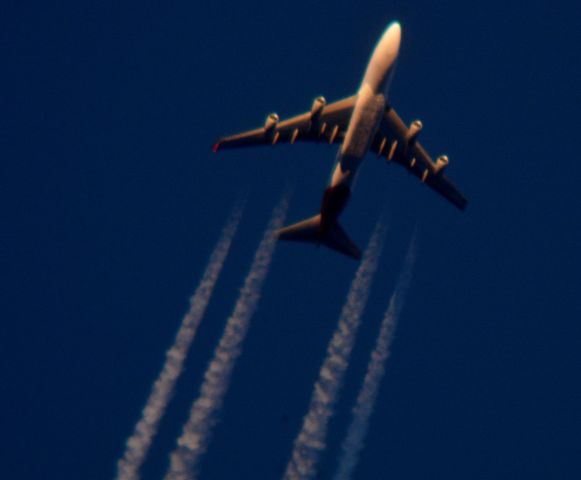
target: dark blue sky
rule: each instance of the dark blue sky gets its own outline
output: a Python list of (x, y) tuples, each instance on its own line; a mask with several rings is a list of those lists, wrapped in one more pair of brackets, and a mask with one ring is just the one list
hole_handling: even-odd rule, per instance
[[(294, 221), (316, 213), (336, 149), (312, 145), (212, 154), (209, 147), (216, 136), (260, 125), (268, 112), (277, 111), (282, 117), (305, 111), (319, 93), (331, 101), (356, 91), (371, 50), (387, 23), (398, 18), (403, 30), (400, 60), (391, 91), (391, 102), (405, 121), (423, 120), (422, 142), (434, 156), (445, 152), (450, 158), (449, 174), (471, 201), (465, 214), (460, 213), (399, 168), (370, 157), (342, 222), (357, 243), (364, 246), (381, 211), (390, 219), (387, 243), (340, 402), (329, 432), (329, 450), (323, 460), (321, 479), (332, 475), (354, 397), (415, 224), (418, 228), (418, 261), (357, 478), (455, 479), (578, 478), (581, 474), (581, 320), (579, 268), (581, 237), (578, 148), (580, 82), (578, 6), (548, 2), (378, 2), (217, 2), (205, 7), (195, 2), (61, 2), (57, 5), (4, 2), (0, 10), (0, 40), (3, 62), (0, 126), (3, 189), (3, 290), (0, 355), (2, 444), (0, 474), (3, 478), (110, 479), (130, 433), (228, 213), (243, 189), (250, 191), (247, 209), (224, 271), (145, 469), (144, 479), (160, 478), (211, 354), (274, 205), (287, 182), (295, 189), (288, 220)], [(203, 469), (204, 478), (278, 478), (285, 464), (357, 263), (324, 249), (280, 244)]]

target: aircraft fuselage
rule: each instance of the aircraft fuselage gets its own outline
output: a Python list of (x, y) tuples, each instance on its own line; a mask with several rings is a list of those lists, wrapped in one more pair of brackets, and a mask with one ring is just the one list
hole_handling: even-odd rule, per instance
[(321, 229), (324, 233), (334, 224), (348, 202), (359, 169), (381, 122), (387, 103), (387, 95), (396, 64), (399, 50), (401, 35), (401, 30), (398, 23), (393, 23), (387, 29), (374, 50), (365, 73), (342, 145), (338, 153), (336, 165), (332, 175), (330, 183), (324, 193), (321, 208)]

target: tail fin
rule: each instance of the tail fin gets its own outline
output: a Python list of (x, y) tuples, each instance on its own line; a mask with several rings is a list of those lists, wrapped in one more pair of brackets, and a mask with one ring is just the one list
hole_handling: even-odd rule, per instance
[(324, 232), (321, 230), (321, 215), (319, 214), (313, 217), (283, 228), (277, 231), (277, 236), (279, 240), (307, 242), (322, 244), (343, 254), (359, 260), (361, 257), (361, 253), (358, 247), (348, 236), (340, 225), (336, 222)]

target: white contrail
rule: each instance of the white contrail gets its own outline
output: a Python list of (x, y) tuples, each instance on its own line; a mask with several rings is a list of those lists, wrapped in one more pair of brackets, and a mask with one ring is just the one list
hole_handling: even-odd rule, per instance
[(284, 475), (284, 479), (312, 479), (316, 473), (318, 459), (325, 448), (327, 425), (333, 411), (350, 357), (360, 323), (361, 317), (366, 304), (374, 274), (376, 270), (383, 243), (384, 229), (379, 221), (366, 250), (362, 261), (353, 280), (336, 329), (327, 348), (327, 353), (314, 386), (309, 409), (303, 420), (303, 425), (294, 442), (293, 451)]
[(410, 284), (415, 256), (415, 234), (407, 253), (403, 268), (394, 293), (391, 297), (388, 308), (382, 321), (375, 347), (371, 354), (366, 374), (354, 407), (352, 411), (353, 417), (345, 439), (342, 445), (343, 452), (335, 475), (333, 480), (346, 480), (350, 479), (358, 460), (360, 451), (362, 450), (370, 419), (377, 398), (379, 387), (385, 371), (385, 363), (390, 354), (390, 346), (397, 321), (402, 309), (407, 291)]
[(223, 266), (239, 224), (244, 206), (242, 201), (233, 211), (224, 227), (220, 238), (211, 255), (201, 280), (194, 294), (190, 299), (190, 309), (185, 315), (177, 332), (174, 343), (166, 353), (166, 359), (161, 372), (153, 385), (140, 419), (136, 425), (133, 434), (126, 440), (126, 449), (123, 456), (117, 463), (117, 480), (135, 480), (139, 478), (139, 471), (145, 459), (174, 390), (177, 380), (183, 371), (183, 365), (194, 337), (202, 319)]
[(217, 423), (216, 415), (222, 406), (230, 381), (231, 374), (237, 359), (240, 355), (251, 317), (256, 309), (260, 296), (262, 286), (267, 275), (276, 244), (274, 233), (283, 224), (288, 204), (288, 195), (285, 194), (279, 205), (275, 209), (267, 228), (256, 252), (251, 266), (232, 313), (228, 320), (223, 334), (205, 373), (199, 396), (192, 405), (189, 418), (183, 428), (183, 432), (177, 441), (177, 446), (170, 456), (170, 465), (165, 477), (166, 480), (183, 480), (196, 478), (200, 461), (208, 446), (213, 427)]

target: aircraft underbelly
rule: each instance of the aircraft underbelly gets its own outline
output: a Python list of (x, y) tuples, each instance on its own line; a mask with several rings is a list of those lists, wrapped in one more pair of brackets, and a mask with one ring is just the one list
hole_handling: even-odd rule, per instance
[(332, 178), (331, 186), (346, 184), (350, 188), (355, 179), (357, 171), (367, 153), (381, 121), (385, 108), (386, 102), (383, 94), (374, 93), (371, 89), (364, 85), (359, 92), (358, 99), (352, 114), (350, 122), (339, 155), (339, 160)]

